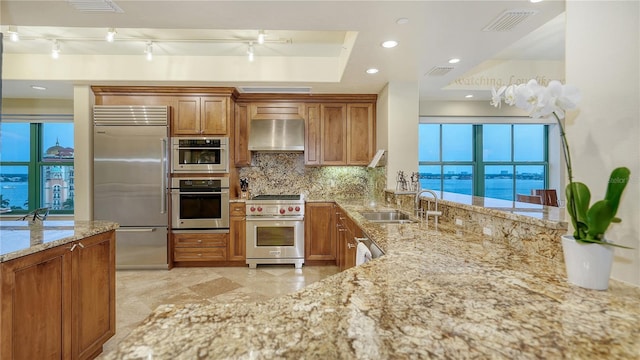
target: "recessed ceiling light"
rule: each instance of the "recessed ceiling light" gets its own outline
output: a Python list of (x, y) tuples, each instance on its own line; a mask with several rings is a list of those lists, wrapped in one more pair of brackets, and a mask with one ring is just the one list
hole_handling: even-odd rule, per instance
[(397, 46), (398, 44), (398, 42), (393, 40), (387, 40), (389, 41), (384, 41), (381, 45), (382, 47), (387, 48), (392, 48)]
[(366, 73), (369, 74), (375, 74), (379, 72), (380, 71), (376, 68), (370, 68), (366, 70)]
[(32, 85), (31, 84), (31, 88), (35, 89), (36, 90), (46, 90), (47, 88), (42, 86)]
[(408, 18), (401, 17), (396, 20), (396, 23), (400, 25), (406, 24), (410, 21), (409, 20)]
[(460, 59), (458, 58), (452, 58), (448, 61), (450, 64), (454, 64), (460, 62)]
[(472, 98), (475, 96), (471, 94), (467, 94), (469, 95), (465, 95), (465, 98)]

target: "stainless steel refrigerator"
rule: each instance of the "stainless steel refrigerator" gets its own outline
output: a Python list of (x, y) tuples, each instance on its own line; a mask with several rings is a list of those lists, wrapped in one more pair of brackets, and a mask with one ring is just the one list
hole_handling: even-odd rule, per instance
[(94, 113), (94, 220), (110, 220), (119, 223), (120, 228), (116, 230), (116, 269), (168, 269), (167, 245), (168, 241), (168, 217), (167, 213), (168, 197), (168, 106), (117, 106), (95, 105)]

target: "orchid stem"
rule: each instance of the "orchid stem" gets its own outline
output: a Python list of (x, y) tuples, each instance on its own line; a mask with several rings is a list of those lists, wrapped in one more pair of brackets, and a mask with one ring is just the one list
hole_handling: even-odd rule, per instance
[(576, 220), (572, 222), (578, 233), (577, 215), (578, 216), (576, 207), (575, 198), (576, 194), (574, 192), (573, 185), (573, 179), (571, 159), (569, 146), (563, 124), (557, 114), (554, 111), (553, 114), (557, 121), (560, 130), (560, 134), (563, 147), (563, 151), (565, 160), (566, 167), (572, 194), (569, 198), (569, 205), (574, 216), (572, 216), (572, 221), (575, 217)]

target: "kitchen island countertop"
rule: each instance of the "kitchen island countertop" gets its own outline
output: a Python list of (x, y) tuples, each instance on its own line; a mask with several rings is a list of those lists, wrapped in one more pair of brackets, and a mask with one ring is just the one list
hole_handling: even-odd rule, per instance
[(372, 209), (370, 205), (354, 199), (337, 202), (357, 224), (385, 251), (386, 255), (313, 284), (295, 293), (255, 304), (161, 305), (105, 359), (284, 358), (353, 359), (411, 358), (639, 358), (640, 352), (640, 288), (612, 280), (608, 291), (592, 291), (568, 285), (562, 264), (539, 256), (525, 255), (506, 243), (441, 223), (436, 231), (431, 224), (377, 224), (366, 221), (359, 212)]
[(47, 220), (37, 224), (32, 224), (28, 221), (3, 221), (0, 221), (0, 263), (75, 241), (83, 239), (97, 234), (118, 228), (118, 223), (107, 221), (101, 221)]

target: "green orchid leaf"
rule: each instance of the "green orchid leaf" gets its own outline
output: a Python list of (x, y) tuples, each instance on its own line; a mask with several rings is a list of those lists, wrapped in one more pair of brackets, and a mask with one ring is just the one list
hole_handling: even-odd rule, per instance
[(630, 175), (630, 170), (625, 167), (620, 167), (613, 170), (610, 176), (607, 188), (605, 197), (604, 199), (608, 201), (613, 211), (613, 217), (617, 212), (618, 208), (623, 191), (629, 181)]
[(589, 206), (591, 194), (588, 188), (585, 184), (578, 182), (572, 182), (566, 186), (567, 208), (571, 218), (574, 229), (574, 237), (577, 239), (583, 239), (587, 237), (589, 225), (588, 224), (587, 213)]
[(631, 247), (629, 247), (609, 242), (598, 240), (584, 239), (580, 239), (582, 240), (575, 240), (584, 243), (594, 243), (598, 244), (611, 246), (628, 249), (634, 249)]
[(613, 223), (619, 223), (623, 220), (619, 219), (621, 218), (615, 217), (610, 221)]
[(601, 200), (593, 204), (594, 205), (587, 211), (588, 230), (588, 239), (595, 240), (602, 240), (605, 232), (609, 226), (614, 216), (614, 212), (613, 208), (608, 200)]

